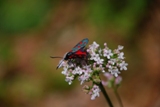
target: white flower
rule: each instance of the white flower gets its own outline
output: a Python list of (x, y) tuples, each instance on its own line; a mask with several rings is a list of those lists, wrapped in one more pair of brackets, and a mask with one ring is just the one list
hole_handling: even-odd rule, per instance
[(65, 81), (69, 83), (70, 86), (72, 83), (73, 78), (74, 80), (74, 75), (70, 76), (67, 76), (65, 80)]
[(81, 81), (80, 85), (81, 84), (82, 85), (86, 80), (87, 82), (90, 76), (90, 74), (89, 73), (85, 73), (79, 77), (79, 81)]
[(110, 49), (104, 49), (103, 52), (103, 56), (108, 58), (109, 60), (110, 58), (113, 54)]
[(64, 67), (62, 73), (63, 75), (67, 75), (68, 71), (68, 67), (66, 67), (68, 66)]
[(110, 73), (116, 77), (119, 75), (117, 74), (120, 74), (119, 70), (116, 68), (112, 68), (107, 70), (110, 72), (112, 72)]
[(94, 60), (97, 64), (103, 64), (104, 59), (100, 59), (99, 54), (91, 54), (91, 56), (90, 60)]
[(107, 62), (111, 65), (116, 65), (114, 64), (118, 61), (115, 59), (111, 59)]
[(99, 64), (103, 64), (104, 59), (100, 59), (100, 57), (97, 57), (96, 61), (98, 65)]
[(91, 65), (86, 66), (82, 67), (86, 70), (84, 72), (90, 73), (93, 72), (91, 68)]
[(91, 91), (92, 91), (91, 94), (91, 100), (94, 100), (95, 98), (100, 96), (99, 92), (101, 91), (98, 86), (94, 85)]
[(120, 59), (124, 59), (124, 55), (123, 57), (124, 53), (122, 52), (118, 54), (118, 58)]
[(81, 75), (83, 72), (83, 71), (79, 66), (75, 68), (72, 72), (74, 75), (77, 74)]
[(125, 63), (125, 61), (123, 61), (119, 64), (120, 70), (127, 70), (127, 67), (125, 66), (128, 66), (128, 63)]
[(91, 52), (89, 51), (93, 52), (96, 51), (99, 46), (99, 44), (97, 44), (94, 40), (93, 44), (89, 45), (89, 47), (88, 51)]
[(118, 45), (118, 50), (122, 50), (124, 47), (125, 46)]
[(98, 48), (99, 46), (99, 44), (98, 44), (94, 41), (92, 46), (95, 48)]
[(89, 59), (96, 61), (97, 61), (98, 57), (99, 59), (99, 54), (91, 54), (91, 58)]

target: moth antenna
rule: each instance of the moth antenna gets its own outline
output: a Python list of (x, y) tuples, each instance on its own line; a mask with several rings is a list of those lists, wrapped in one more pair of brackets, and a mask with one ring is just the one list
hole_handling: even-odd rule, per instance
[(59, 56), (56, 57), (50, 56), (50, 58), (64, 58), (62, 57), (57, 57)]

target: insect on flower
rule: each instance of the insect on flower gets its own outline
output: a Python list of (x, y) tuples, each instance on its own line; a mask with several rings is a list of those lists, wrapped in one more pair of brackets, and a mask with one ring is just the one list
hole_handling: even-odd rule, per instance
[(88, 43), (89, 39), (88, 41), (88, 38), (86, 38), (81, 41), (68, 52), (62, 57), (55, 57), (51, 56), (51, 58), (62, 58), (62, 59), (59, 63), (56, 69), (60, 68), (62, 66), (63, 62), (64, 61), (68, 61), (68, 64), (74, 64), (72, 63), (76, 61), (76, 63), (86, 64), (87, 63), (87, 59), (89, 55), (89, 53), (88, 53), (86, 48), (85, 47)]

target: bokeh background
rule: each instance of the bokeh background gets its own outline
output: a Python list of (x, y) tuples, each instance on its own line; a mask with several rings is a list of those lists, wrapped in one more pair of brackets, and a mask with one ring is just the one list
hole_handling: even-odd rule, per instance
[[(100, 97), (93, 101), (90, 100), (90, 96), (82, 92), (82, 87), (77, 80), (70, 86), (65, 82), (65, 78), (61, 73), (62, 69), (57, 70), (55, 69), (60, 59), (51, 59), (50, 56), (62, 56), (81, 40), (84, 38), (89, 38), (89, 45), (94, 41), (102, 45), (105, 41), (110, 48), (114, 49), (119, 45), (123, 45), (126, 59), (129, 64), (128, 71), (123, 71), (121, 74), (123, 81), (119, 89), (119, 93), (123, 101), (124, 107), (160, 107), (160, 0), (83, 0), (0, 0), (0, 107), (109, 107), (101, 93)], [(113, 90), (106, 88), (109, 95), (115, 107), (119, 107), (117, 100), (113, 92)]]

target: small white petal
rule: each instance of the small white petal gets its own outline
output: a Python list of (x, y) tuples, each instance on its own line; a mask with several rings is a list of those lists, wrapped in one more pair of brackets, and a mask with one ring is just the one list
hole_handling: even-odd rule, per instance
[(108, 58), (109, 60), (110, 58), (113, 54), (110, 49), (104, 49), (103, 52), (103, 56)]
[(122, 52), (118, 54), (118, 58), (120, 59), (124, 59), (124, 53)]
[(117, 74), (120, 74), (119, 70), (116, 68), (111, 68), (113, 69), (108, 69), (109, 72), (116, 77), (119, 75)]
[(125, 46), (118, 45), (118, 50), (122, 50), (124, 47)]
[(125, 63), (125, 61), (123, 61), (119, 64), (120, 70), (127, 70), (128, 63)]

